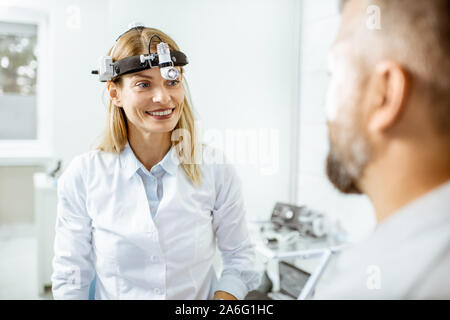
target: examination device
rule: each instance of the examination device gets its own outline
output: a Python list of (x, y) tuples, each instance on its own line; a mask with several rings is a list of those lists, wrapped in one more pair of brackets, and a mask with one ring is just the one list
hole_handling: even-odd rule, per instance
[[(162, 78), (169, 80), (175, 80), (178, 76), (178, 71), (175, 67), (180, 66), (184, 66), (188, 64), (187, 56), (182, 51), (171, 51), (168, 44), (163, 42), (157, 34), (153, 34), (150, 38), (148, 45), (148, 54), (144, 54), (128, 57), (115, 61), (114, 62), (112, 56), (101, 56), (99, 59), (99, 66), (97, 70), (92, 70), (91, 73), (99, 76), (99, 81), (104, 82), (112, 80), (117, 77), (123, 75), (137, 72), (156, 67), (159, 67)], [(128, 30), (121, 35), (116, 39), (116, 43), (126, 33), (133, 29), (141, 31), (145, 28), (143, 24), (140, 23), (130, 24)], [(151, 53), (150, 51), (151, 43), (154, 38), (158, 38), (160, 42), (157, 45), (157, 53)]]

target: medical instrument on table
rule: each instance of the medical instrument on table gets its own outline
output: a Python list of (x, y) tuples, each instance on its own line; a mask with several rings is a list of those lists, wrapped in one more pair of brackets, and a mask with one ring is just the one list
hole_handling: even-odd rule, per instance
[[(156, 67), (159, 67), (162, 78), (169, 80), (175, 80), (178, 76), (178, 70), (174, 67), (179, 66), (184, 66), (188, 64), (187, 56), (182, 51), (171, 51), (167, 43), (164, 43), (157, 34), (153, 34), (150, 38), (148, 45), (148, 54), (144, 54), (127, 57), (113, 62), (112, 53), (111, 56), (101, 56), (99, 60), (99, 70), (92, 70), (92, 74), (98, 74), (101, 82), (109, 81), (119, 76), (127, 74), (141, 71)], [(140, 30), (145, 29), (144, 25), (139, 23), (129, 25), (128, 30), (117, 38), (115, 43), (126, 33), (133, 29)], [(150, 49), (152, 41), (155, 37), (159, 39), (160, 43), (157, 46), (157, 53), (151, 53)]]
[(335, 248), (328, 248), (307, 250), (302, 253), (291, 254), (298, 259), (303, 259), (314, 258), (319, 259), (318, 263), (314, 269), (310, 272), (301, 269), (291, 263), (280, 260), (278, 263), (279, 291), (272, 292), (273, 283), (267, 271), (265, 270), (260, 287), (248, 294), (246, 300), (306, 300), (312, 297), (317, 284), (325, 270), (333, 254), (339, 252), (342, 247)]
[(269, 221), (254, 221), (252, 225), (257, 251), (265, 261), (265, 275), (263, 285), (251, 292), (246, 299), (266, 300), (291, 299), (305, 300), (311, 298), (318, 283), (332, 256), (343, 249), (347, 244), (346, 236), (338, 221), (334, 221), (324, 214), (305, 206), (299, 206), (278, 202), (275, 206)]
[(300, 239), (308, 239), (312, 240), (317, 239), (323, 239), (327, 237), (331, 231), (330, 220), (323, 214), (313, 210), (305, 206), (296, 206), (278, 202), (273, 209), (270, 221), (261, 225), (260, 230), (264, 238), (266, 245), (272, 246), (287, 245), (297, 241)]

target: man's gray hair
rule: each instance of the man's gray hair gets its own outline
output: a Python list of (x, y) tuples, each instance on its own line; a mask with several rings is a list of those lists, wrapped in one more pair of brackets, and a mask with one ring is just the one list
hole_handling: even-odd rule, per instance
[[(375, 33), (385, 44), (390, 56), (398, 59), (401, 64), (411, 73), (418, 89), (427, 97), (431, 118), (436, 129), (450, 137), (450, 10), (450, 0), (358, 0), (367, 6), (374, 5), (379, 7), (381, 11), (382, 28)], [(339, 8), (341, 12), (350, 1), (346, 0), (339, 0)], [(361, 15), (366, 13), (362, 10)]]

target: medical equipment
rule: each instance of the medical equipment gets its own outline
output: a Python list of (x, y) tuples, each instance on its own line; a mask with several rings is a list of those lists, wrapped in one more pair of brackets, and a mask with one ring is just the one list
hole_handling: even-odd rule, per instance
[(333, 254), (341, 250), (341, 248), (325, 248), (323, 249), (307, 250), (301, 253), (292, 254), (289, 256), (299, 259), (305, 259), (314, 258), (319, 260), (312, 271), (308, 272), (298, 267), (292, 262), (278, 260), (278, 275), (279, 290), (273, 291), (273, 281), (265, 271), (260, 287), (246, 295), (246, 300), (309, 300), (313, 295), (318, 282), (323, 274)]
[(278, 202), (274, 207), (270, 220), (256, 221), (249, 225), (256, 245), (256, 249), (266, 270), (262, 285), (254, 291), (250, 292), (246, 299), (266, 300), (280, 300), (293, 299), (304, 300), (312, 297), (316, 286), (333, 255), (346, 247), (348, 242), (346, 234), (338, 222), (331, 219), (322, 213), (305, 206), (299, 206)]
[(55, 178), (59, 177), (58, 176), (61, 171), (62, 166), (62, 162), (61, 160), (57, 160), (56, 165), (55, 163), (55, 168), (52, 169), (48, 172), (47, 173), (50, 177)]
[[(99, 70), (92, 70), (92, 74), (96, 74), (99, 75), (99, 80), (102, 82), (110, 81), (119, 76), (137, 72), (156, 67), (160, 68), (161, 75), (164, 79), (171, 80), (175, 80), (178, 76), (178, 70), (174, 67), (179, 66), (184, 66), (188, 64), (188, 60), (185, 54), (180, 51), (171, 51), (167, 43), (164, 43), (157, 34), (153, 34), (150, 38), (148, 45), (148, 54), (143, 54), (124, 58), (114, 62), (112, 56), (102, 56), (99, 60)], [(138, 23), (130, 25), (128, 30), (117, 38), (115, 43), (126, 33), (133, 29), (140, 31), (145, 28), (143, 24)], [(151, 53), (150, 49), (152, 41), (155, 37), (159, 39), (160, 43), (157, 46), (157, 53)]]
[(296, 206), (278, 202), (274, 207), (270, 221), (275, 226), (275, 230), (279, 233), (279, 229), (285, 228), (289, 230), (295, 230), (299, 235), (306, 236), (311, 236), (317, 238), (326, 236), (330, 230), (330, 224), (326, 216), (305, 206)]

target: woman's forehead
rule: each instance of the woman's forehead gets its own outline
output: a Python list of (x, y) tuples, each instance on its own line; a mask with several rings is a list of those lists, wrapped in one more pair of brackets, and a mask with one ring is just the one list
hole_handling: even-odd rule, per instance
[(138, 76), (154, 78), (159, 76), (160, 77), (161, 77), (160, 70), (158, 67), (153, 67), (155, 68), (152, 68), (144, 70), (134, 73), (130, 74), (132, 78), (133, 77)]

